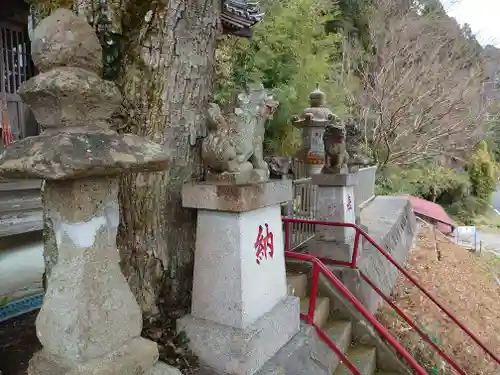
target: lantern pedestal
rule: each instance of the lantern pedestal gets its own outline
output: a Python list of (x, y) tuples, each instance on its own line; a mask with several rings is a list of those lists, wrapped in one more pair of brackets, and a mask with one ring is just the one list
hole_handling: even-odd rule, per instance
[(299, 331), (299, 298), (287, 296), (284, 251), (280, 204), (292, 198), (292, 181), (283, 180), (241, 185), (223, 185), (211, 183), (204, 183), (197, 185), (186, 185), (183, 190), (183, 206), (198, 209), (193, 290), (191, 315), (181, 318), (178, 322), (178, 330), (183, 331), (188, 335), (190, 348), (200, 359), (203, 365), (221, 373), (250, 375), (254, 373)]

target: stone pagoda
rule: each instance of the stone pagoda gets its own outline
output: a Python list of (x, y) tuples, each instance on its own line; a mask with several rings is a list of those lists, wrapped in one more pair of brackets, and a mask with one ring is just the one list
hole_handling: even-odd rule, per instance
[(40, 73), (23, 84), (19, 93), (24, 101), (30, 106), (38, 122), (44, 130), (39, 136), (31, 137), (16, 142), (7, 148), (0, 158), (0, 176), (10, 178), (33, 178), (45, 180), (44, 191), (44, 209), (46, 220), (50, 221), (56, 243), (57, 261), (50, 274), (43, 304), (36, 321), (36, 333), (44, 348), (31, 359), (28, 371), (30, 375), (90, 374), (95, 375), (119, 375), (160, 374), (173, 371), (168, 366), (158, 363), (158, 351), (156, 343), (140, 337), (142, 326), (141, 311), (120, 269), (116, 238), (119, 220), (118, 189), (118, 175), (126, 171), (159, 171), (168, 168), (168, 159), (161, 146), (131, 134), (120, 135), (110, 129), (109, 117), (121, 101), (120, 93), (114, 84), (100, 78), (102, 67), (102, 50), (94, 31), (85, 20), (77, 17), (70, 11), (59, 9), (42, 21), (34, 31), (32, 46), (32, 58)]

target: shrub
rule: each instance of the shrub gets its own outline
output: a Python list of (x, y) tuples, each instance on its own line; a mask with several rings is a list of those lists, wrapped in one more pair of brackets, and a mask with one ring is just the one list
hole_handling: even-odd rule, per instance
[(445, 205), (449, 205), (464, 199), (470, 194), (471, 186), (466, 173), (461, 173), (451, 169), (439, 166), (424, 166), (408, 169), (395, 168), (386, 170), (383, 175), (378, 176), (377, 181), (377, 194), (386, 195), (403, 194), (407, 194), (415, 196)]
[(472, 194), (478, 198), (483, 200), (489, 202), (492, 194), (496, 188), (496, 166), (495, 161), (491, 154), (489, 153), (487, 145), (485, 141), (480, 141), (473, 149), (468, 167), (468, 173), (472, 188)]
[(345, 102), (349, 91), (341, 76), (344, 66), (343, 47), (344, 39), (341, 33), (326, 33), (324, 25), (327, 20), (338, 17), (339, 11), (338, 3), (332, 2), (318, 2), (314, 0), (275, 0), (266, 8), (266, 22), (259, 23), (253, 30), (253, 38), (249, 40), (228, 37), (218, 45), (216, 57), (216, 82), (215, 99), (223, 109), (232, 109), (236, 95), (251, 82), (258, 80), (262, 82), (266, 88), (271, 89), (280, 104), (273, 118), (267, 125), (264, 145), (266, 154), (275, 155), (294, 155), (300, 148), (302, 141), (301, 132), (293, 127), (290, 121), (292, 115), (301, 113), (303, 109), (309, 106), (309, 95), (318, 83), (327, 96), (328, 107), (342, 118), (348, 114), (348, 106)]
[(466, 196), (463, 200), (457, 201), (451, 204), (446, 207), (447, 212), (451, 215), (458, 221), (466, 225), (475, 225), (475, 217), (481, 215), (488, 210), (489, 205), (488, 201), (482, 199), (474, 196)]

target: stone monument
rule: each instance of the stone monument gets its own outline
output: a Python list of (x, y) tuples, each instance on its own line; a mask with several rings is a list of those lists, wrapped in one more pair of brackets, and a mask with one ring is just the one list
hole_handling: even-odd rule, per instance
[[(263, 136), (246, 138), (244, 124), (260, 124), (263, 133), (262, 109), (262, 98), (269, 98), (263, 89), (253, 92), (259, 100), (248, 99), (254, 108), (244, 107), (239, 118), (241, 122), (232, 133), (218, 133), (218, 143), (227, 151), (218, 153), (224, 156), (217, 160), (210, 159), (217, 153), (205, 153), (205, 163), (214, 170), (217, 164), (221, 167), (207, 181), (184, 186), (182, 196), (184, 207), (198, 210), (192, 302), (191, 314), (180, 319), (176, 327), (187, 334), (190, 348), (199, 358), (203, 368), (219, 374), (250, 375), (255, 373), (289, 341), (299, 330), (299, 299), (287, 296), (283, 235), (280, 204), (292, 199), (292, 182), (288, 180), (268, 180), (267, 174), (258, 176), (258, 181), (252, 180), (248, 174), (241, 179), (242, 183), (235, 177), (247, 170), (233, 168), (229, 172), (226, 164), (228, 153), (232, 156), (232, 165), (247, 168), (251, 171), (263, 167), (261, 155)], [(238, 147), (237, 139), (249, 141), (247, 147), (255, 153), (248, 163), (247, 156), (238, 159)], [(210, 133), (204, 142), (212, 142)], [(231, 179), (219, 178), (231, 173)], [(213, 121), (213, 116), (209, 116), (209, 121)]]
[(346, 149), (346, 128), (338, 121), (335, 123), (330, 123), (326, 124), (322, 138), (324, 147), (324, 164), (321, 170), (321, 174), (338, 174), (347, 172), (348, 164), (350, 159)]
[(310, 93), (310, 107), (303, 110), (301, 116), (292, 116), (292, 124), (297, 128), (302, 130), (303, 142), (303, 147), (298, 156), (304, 163), (307, 168), (307, 175), (311, 176), (316, 173), (319, 173), (324, 164), (325, 160), (324, 146), (322, 140), (326, 125), (330, 124), (339, 123), (339, 119), (333, 113), (330, 109), (326, 107), (326, 96), (318, 87)]
[(177, 370), (158, 362), (158, 351), (156, 343), (140, 337), (142, 326), (141, 311), (120, 269), (118, 251), (115, 244), (119, 218), (118, 193), (118, 175), (125, 171), (159, 171), (168, 167), (168, 159), (161, 146), (130, 134), (119, 135), (109, 127), (109, 117), (122, 100), (116, 85), (99, 78), (102, 67), (102, 50), (94, 31), (85, 20), (77, 17), (70, 11), (59, 9), (41, 22), (34, 31), (32, 46), (32, 58), (40, 73), (23, 84), (19, 91), (22, 98), (31, 108), (38, 122), (45, 129), (40, 135), (17, 141), (6, 149), (0, 158), (0, 176), (10, 178), (33, 178), (45, 180), (44, 197), (44, 212), (54, 231), (57, 260), (50, 274), (43, 304), (36, 321), (36, 333), (44, 348), (31, 358), (28, 375), (67, 375), (71, 374), (116, 375), (161, 374)]

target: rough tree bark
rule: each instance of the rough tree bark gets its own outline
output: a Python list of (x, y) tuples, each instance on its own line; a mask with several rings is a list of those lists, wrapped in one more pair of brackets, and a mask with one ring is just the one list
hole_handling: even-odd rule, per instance
[[(154, 174), (133, 174), (123, 178), (121, 188), (121, 202), (122, 212), (118, 243), (122, 253), (123, 269), (136, 296), (145, 314), (156, 314), (159, 306), (171, 311), (188, 307), (192, 285), (193, 259), (195, 235), (196, 213), (181, 207), (181, 186), (195, 177), (200, 170), (198, 162), (199, 148), (191, 146), (191, 141), (195, 140), (199, 128), (204, 124), (207, 105), (212, 92), (216, 42), (220, 7), (219, 0), (172, 0), (164, 14), (159, 13), (151, 15), (152, 33), (137, 44), (133, 35), (128, 36), (121, 86), (126, 100), (132, 102), (132, 112), (142, 106), (139, 117), (126, 116), (133, 119), (128, 130), (151, 138), (164, 144), (172, 156), (172, 166), (167, 172)], [(137, 101), (138, 95), (146, 100)]]
[[(172, 157), (171, 168), (164, 173), (130, 174), (122, 177), (120, 194), (121, 218), (117, 242), (122, 258), (122, 269), (146, 317), (163, 313), (171, 314), (188, 308), (191, 294), (196, 213), (181, 207), (181, 186), (200, 175), (201, 169), (196, 136), (203, 133), (207, 104), (212, 94), (216, 41), (219, 28), (220, 0), (123, 0), (118, 3), (107, 0), (113, 30), (119, 37), (120, 51), (116, 80), (124, 98), (121, 116), (123, 130), (147, 137), (163, 144)], [(103, 0), (33, 0), (34, 19), (39, 20), (58, 7), (71, 8), (91, 21), (96, 19), (96, 11), (102, 6)], [(51, 244), (50, 227), (46, 226), (44, 242)], [(48, 260), (51, 254), (45, 254)]]

